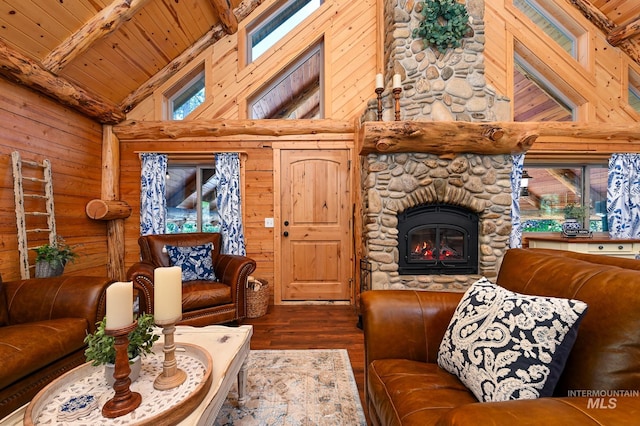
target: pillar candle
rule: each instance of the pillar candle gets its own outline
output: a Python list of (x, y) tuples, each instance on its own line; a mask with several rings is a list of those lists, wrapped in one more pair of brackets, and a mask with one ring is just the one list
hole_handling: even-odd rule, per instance
[(107, 287), (106, 293), (106, 329), (119, 329), (133, 324), (133, 282), (116, 282)]
[(154, 270), (154, 319), (157, 322), (170, 321), (180, 318), (182, 314), (182, 289), (181, 268), (178, 266), (160, 267)]
[(376, 75), (376, 88), (384, 88), (384, 83), (383, 74), (380, 73)]
[(398, 74), (394, 74), (393, 79), (393, 88), (401, 88), (401, 76)]

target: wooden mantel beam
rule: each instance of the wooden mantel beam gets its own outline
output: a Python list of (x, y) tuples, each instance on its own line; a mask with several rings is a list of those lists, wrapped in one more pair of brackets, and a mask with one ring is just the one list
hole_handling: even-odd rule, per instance
[(65, 79), (56, 76), (47, 70), (43, 69), (37, 62), (10, 48), (0, 39), (0, 73), (10, 80), (18, 82), (30, 88), (53, 98), (65, 105), (69, 106), (87, 116), (95, 119), (102, 124), (112, 124), (120, 122), (126, 118), (125, 114), (110, 102), (88, 92)]
[(229, 34), (235, 34), (238, 29), (238, 19), (234, 14), (232, 9), (230, 0), (210, 0), (213, 7), (218, 14), (221, 22), (225, 30)]
[(315, 120), (292, 120), (280, 119), (258, 120), (235, 120), (213, 119), (211, 120), (157, 121), (127, 121), (113, 127), (113, 131), (119, 140), (155, 140), (168, 139), (172, 140), (189, 138), (208, 137), (219, 137), (239, 135), (277, 136), (303, 135), (329, 133), (354, 133), (354, 126), (352, 122), (327, 119)]
[(106, 37), (118, 29), (122, 24), (128, 20), (146, 4), (149, 0), (116, 0), (103, 9), (74, 33), (69, 36), (66, 40), (50, 52), (49, 54), (42, 62), (43, 67), (56, 75), (69, 63), (81, 55), (97, 42)]
[(420, 152), (444, 156), (449, 156), (460, 153), (471, 153), (489, 155), (522, 153), (528, 151), (539, 137), (563, 137), (602, 141), (613, 140), (640, 141), (640, 123), (609, 124), (599, 123), (553, 122), (492, 122), (488, 123), (472, 122), (391, 122), (364, 122), (359, 129), (358, 142), (360, 146), (360, 154), (381, 153)]

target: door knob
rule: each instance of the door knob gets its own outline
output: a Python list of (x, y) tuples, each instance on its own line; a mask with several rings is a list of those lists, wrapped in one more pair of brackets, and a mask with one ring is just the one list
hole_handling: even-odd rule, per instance
[(284, 220), (286, 221), (284, 221), (284, 226), (288, 226), (289, 225), (289, 221)]
[(285, 231), (283, 234), (284, 237), (288, 237), (289, 234), (288, 231)]

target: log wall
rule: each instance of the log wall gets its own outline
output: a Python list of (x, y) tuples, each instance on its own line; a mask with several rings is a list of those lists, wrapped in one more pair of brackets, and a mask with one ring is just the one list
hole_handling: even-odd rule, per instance
[[(92, 199), (101, 197), (101, 157), (102, 129), (100, 125), (49, 99), (0, 78), (0, 273), (4, 281), (19, 279), (20, 273), (11, 158), (11, 151), (19, 151), (23, 160), (50, 160), (52, 165), (53, 185), (57, 233), (71, 245), (77, 245), (78, 259), (66, 267), (64, 274), (106, 276), (106, 230), (104, 222), (91, 220), (85, 214), (85, 204)], [(38, 241), (31, 239), (29, 245), (39, 245)], [(42, 242), (46, 242), (48, 234), (44, 234)]]

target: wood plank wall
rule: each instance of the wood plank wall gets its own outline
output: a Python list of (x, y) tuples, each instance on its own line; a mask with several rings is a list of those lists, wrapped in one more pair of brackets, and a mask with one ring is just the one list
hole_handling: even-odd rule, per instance
[[(226, 37), (198, 57), (193, 66), (204, 63), (207, 71), (206, 80), (208, 100), (193, 113), (193, 119), (205, 118), (247, 119), (247, 99), (278, 75), (281, 69), (301, 55), (318, 40), (324, 40), (325, 71), (324, 80), (325, 117), (343, 120), (353, 120), (361, 116), (369, 100), (375, 97), (375, 76), (377, 72), (377, 0), (356, 1), (338, 0), (325, 2), (308, 23), (295, 30), (256, 61), (248, 65), (239, 59), (244, 55), (245, 29), (250, 20), (243, 21), (237, 34)], [(262, 138), (250, 137), (203, 141), (121, 141), (122, 167), (121, 187), (123, 199), (133, 206), (133, 216), (125, 221), (126, 266), (135, 261), (138, 251), (136, 239), (139, 234), (139, 180), (140, 164), (135, 152), (159, 150), (227, 151), (236, 149), (247, 152), (245, 200), (245, 229), (248, 255), (257, 261), (258, 266), (254, 276), (274, 281), (274, 239), (273, 228), (264, 228), (264, 217), (275, 217), (274, 183), (273, 178), (274, 169), (272, 143), (313, 145), (319, 148), (333, 144), (332, 136), (315, 135), (296, 138)], [(189, 67), (173, 77), (151, 97), (143, 102), (129, 114), (128, 118), (138, 120), (162, 120), (163, 95), (193, 68)], [(255, 17), (268, 9), (275, 1), (265, 1), (254, 13)], [(287, 49), (281, 47), (286, 43)]]
[(273, 228), (264, 228), (264, 217), (274, 217), (273, 180), (273, 152), (269, 141), (244, 138), (228, 138), (215, 140), (153, 141), (121, 141), (121, 198), (132, 206), (132, 215), (125, 220), (125, 264), (127, 268), (139, 259), (139, 249), (137, 242), (140, 232), (140, 179), (141, 165), (138, 152), (173, 152), (177, 151), (208, 152), (237, 150), (246, 153), (244, 174), (245, 178), (244, 204), (245, 230), (247, 246), (247, 254), (257, 262), (255, 276), (266, 279), (273, 284), (273, 275), (274, 241)]
[[(20, 273), (11, 158), (11, 151), (18, 151), (23, 159), (41, 161), (48, 158), (52, 164), (55, 211), (58, 234), (72, 245), (78, 244), (77, 251), (80, 257), (66, 268), (65, 273), (79, 275), (106, 276), (106, 228), (104, 222), (90, 220), (85, 213), (85, 204), (92, 199), (101, 197), (101, 155), (102, 129), (100, 125), (49, 99), (0, 78), (0, 273), (4, 281), (19, 279)], [(34, 239), (34, 246), (40, 243)]]

